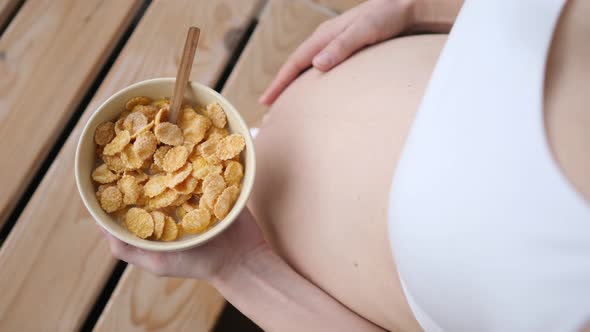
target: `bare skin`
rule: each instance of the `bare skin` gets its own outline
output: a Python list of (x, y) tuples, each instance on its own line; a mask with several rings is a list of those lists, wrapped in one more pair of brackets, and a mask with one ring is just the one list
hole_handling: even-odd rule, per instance
[(590, 106), (590, 96), (588, 88), (588, 75), (590, 71), (590, 45), (582, 39), (590, 33), (590, 23), (587, 19), (590, 15), (590, 2), (579, 0), (569, 2), (560, 19), (554, 38), (547, 66), (545, 92), (545, 119), (549, 142), (555, 157), (563, 172), (576, 189), (590, 202)]
[[(305, 58), (293, 58), (301, 62), (284, 76), (263, 101), (276, 100), (269, 117), (257, 140), (258, 176), (250, 206), (265, 238), (260, 235), (249, 213), (243, 214), (235, 226), (203, 247), (180, 253), (166, 254), (152, 253), (129, 247), (107, 236), (115, 256), (161, 275), (182, 276), (209, 280), (233, 303), (266, 330), (371, 330), (416, 331), (421, 330), (408, 307), (400, 287), (386, 232), (387, 197), (392, 176), (407, 134), (434, 65), (446, 38), (442, 35), (423, 35), (395, 39), (374, 46), (337, 65), (333, 62), (326, 74), (314, 69), (293, 81), (306, 62), (320, 66), (322, 62), (313, 58), (330, 44), (330, 37), (323, 46), (301, 53)], [(547, 68), (545, 106), (549, 142), (565, 175), (585, 198), (590, 201), (590, 115), (585, 106), (590, 103), (590, 95), (584, 91), (590, 48), (585, 41), (590, 25), (583, 19), (590, 15), (589, 3), (578, 0), (569, 3), (558, 27)], [(420, 9), (423, 21), (415, 20), (415, 28), (451, 26), (447, 18), (454, 18), (457, 1), (444, 10), (443, 2), (423, 0)], [(355, 47), (362, 47), (372, 42), (360, 42)]]
[[(251, 206), (268, 239), (282, 256), (299, 272), (355, 312), (388, 330), (412, 331), (418, 329), (403, 296), (388, 241), (386, 212), (389, 187), (400, 152), (434, 64), (446, 38), (442, 35), (425, 35), (394, 39), (364, 51), (324, 74), (314, 69), (307, 72), (288, 87), (274, 104), (267, 122), (257, 138), (257, 151), (259, 155), (259, 176)], [(584, 91), (590, 70), (590, 46), (586, 41), (590, 25), (585, 18), (590, 16), (590, 3), (578, 0), (569, 3), (560, 21), (550, 55), (546, 80), (546, 117), (549, 142), (566, 177), (590, 202), (590, 111), (590, 93)]]

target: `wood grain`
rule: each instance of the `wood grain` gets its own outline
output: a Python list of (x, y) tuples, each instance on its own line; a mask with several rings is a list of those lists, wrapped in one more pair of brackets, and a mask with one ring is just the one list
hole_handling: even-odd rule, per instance
[(230, 76), (223, 93), (242, 114), (250, 127), (258, 127), (268, 109), (257, 102), (258, 98), (270, 83), (281, 66), (287, 58), (301, 42), (305, 40), (316, 28), (322, 22), (332, 17), (327, 11), (305, 1), (279, 0), (271, 0), (260, 17), (259, 23)]
[(98, 322), (94, 331), (103, 331), (107, 332), (116, 331), (211, 331), (224, 306), (225, 302), (215, 289), (204, 282), (185, 279), (159, 278), (135, 268), (128, 268), (123, 275), (120, 286), (116, 290), (103, 315)]
[(327, 7), (336, 11), (340, 13), (345, 11), (367, 0), (309, 0), (311, 1), (318, 4), (319, 5)]
[[(206, 331), (211, 329), (212, 325), (204, 324), (203, 316), (210, 313), (195, 308), (203, 307), (203, 298), (213, 307), (221, 308), (221, 297), (212, 289), (199, 282), (174, 279), (159, 279), (134, 267), (129, 267), (125, 273), (96, 327), (95, 332), (148, 330), (179, 331)], [(315, 7), (300, 1), (280, 0), (271, 2), (260, 17), (260, 22), (244, 51), (229, 79), (223, 92), (233, 103), (242, 102), (238, 109), (249, 119), (255, 119), (257, 108), (248, 105), (255, 105), (259, 94), (259, 90), (264, 88), (264, 82), (259, 85), (257, 89), (250, 89), (253, 84), (259, 84), (259, 79), (268, 83), (288, 55), (317, 25), (330, 16)], [(174, 316), (171, 308), (175, 308), (186, 301), (183, 310)], [(159, 305), (169, 308), (157, 315), (155, 308)], [(138, 303), (146, 303), (142, 309), (138, 309)]]
[(53, 1), (28, 1), (23, 6), (0, 40), (0, 96), (0, 155), (5, 156), (0, 164), (0, 182), (2, 186), (0, 193), (0, 227), (5, 221), (7, 216), (30, 181), (71, 115), (130, 21), (140, 2), (136, 0), (57, 0)]
[[(272, 78), (282, 63), (296, 46), (323, 21), (330, 17), (326, 12), (304, 2), (285, 0), (271, 1), (260, 18), (260, 22), (239, 60), (227, 83), (223, 92), (251, 123), (255, 123), (262, 114), (256, 101), (265, 86)], [(212, 326), (203, 324), (202, 316), (190, 309), (177, 314), (176, 319), (163, 315), (159, 318), (151, 312), (156, 303), (174, 307), (184, 299), (190, 299), (188, 308), (202, 305), (202, 301), (194, 301), (199, 298), (210, 298), (209, 303), (219, 305), (212, 294), (217, 294), (208, 288), (197, 287), (188, 294), (183, 295), (182, 287), (188, 288), (200, 282), (170, 279), (166, 282), (161, 281), (149, 274), (131, 266), (125, 273), (96, 327), (95, 331), (149, 330), (154, 329), (170, 331), (203, 331), (210, 330)], [(133, 313), (134, 303), (149, 303), (143, 314)], [(169, 291), (171, 280), (179, 284), (178, 290), (173, 292)], [(179, 297), (175, 301), (172, 297)]]
[(24, 0), (0, 0), (0, 27), (4, 27), (7, 22), (10, 18), (17, 6), (21, 4)]
[[(196, 1), (192, 0), (154, 0), (150, 6), (86, 110), (31, 199), (0, 251), (0, 290), (0, 331), (71, 331), (79, 328), (111, 273), (115, 263), (97, 227), (80, 200), (74, 180), (74, 162), (75, 150), (82, 128), (96, 107), (115, 92), (137, 81), (157, 77), (173, 77), (176, 72), (188, 26), (199, 25), (202, 31), (197, 58), (192, 69), (192, 77), (206, 84), (215, 84), (232, 52), (224, 42), (226, 35), (233, 31), (243, 31), (253, 16), (256, 0), (241, 1), (223, 0)], [(193, 282), (189, 306), (194, 309), (183, 311), (179, 319), (194, 315), (200, 305), (214, 309), (223, 300), (203, 283)], [(179, 297), (171, 296), (174, 284), (162, 279), (164, 294), (170, 295), (169, 302), (163, 301), (154, 305), (150, 312), (158, 315)], [(124, 332), (144, 323), (131, 316), (117, 317), (116, 325)], [(158, 291), (152, 287), (146, 289), (142, 286), (139, 294), (149, 300)], [(140, 297), (136, 303), (145, 305), (144, 298)], [(201, 317), (211, 317), (214, 315), (205, 313)], [(141, 278), (152, 278), (142, 273)], [(212, 294), (200, 299), (202, 294)], [(123, 290), (118, 294), (129, 294)]]

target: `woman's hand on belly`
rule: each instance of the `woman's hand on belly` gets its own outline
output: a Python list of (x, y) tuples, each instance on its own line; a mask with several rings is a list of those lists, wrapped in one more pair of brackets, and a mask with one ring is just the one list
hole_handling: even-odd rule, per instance
[(408, 29), (413, 23), (413, 5), (415, 0), (369, 0), (357, 6), (337, 17), (323, 23), (318, 28), (310, 37), (299, 46), (282, 67), (273, 81), (261, 97), (260, 102), (267, 105), (271, 105), (287, 86), (304, 70), (312, 65), (320, 71), (328, 71), (349, 57), (355, 52), (365, 47), (393, 37)]

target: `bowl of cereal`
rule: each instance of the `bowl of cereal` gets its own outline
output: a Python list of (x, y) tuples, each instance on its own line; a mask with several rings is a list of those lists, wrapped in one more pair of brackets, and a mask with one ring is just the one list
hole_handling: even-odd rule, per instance
[(238, 111), (221, 95), (207, 86), (194, 82), (190, 82), (176, 123), (168, 122), (168, 113), (175, 82), (175, 78), (157, 78), (136, 83), (116, 93), (98, 107), (85, 126), (78, 143), (75, 160), (75, 176), (80, 195), (86, 207), (97, 223), (115, 237), (133, 246), (154, 251), (172, 251), (183, 250), (200, 245), (215, 237), (231, 225), (245, 206), (253, 185), (255, 170), (255, 153), (248, 127)]

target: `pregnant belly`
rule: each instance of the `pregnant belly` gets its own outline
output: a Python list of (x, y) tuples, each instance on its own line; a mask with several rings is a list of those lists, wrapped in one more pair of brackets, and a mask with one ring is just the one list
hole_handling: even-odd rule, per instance
[(401, 290), (387, 235), (387, 206), (390, 183), (407, 134), (446, 35), (423, 35), (395, 39), (364, 50), (325, 75), (311, 69), (293, 83), (275, 104), (256, 141), (258, 162), (257, 179), (250, 205), (270, 243), (296, 270), (356, 313), (389, 330), (419, 330)]

